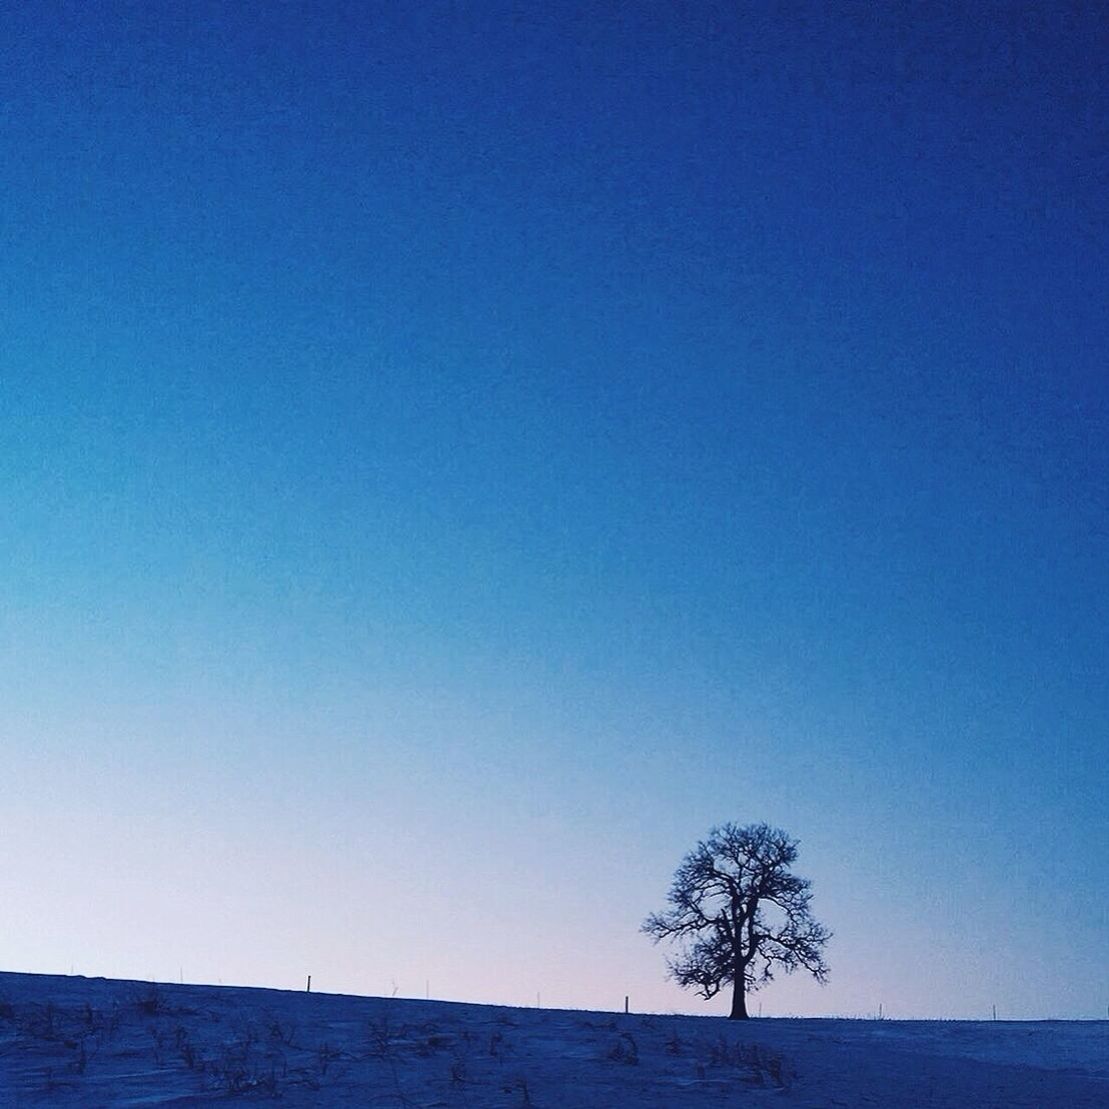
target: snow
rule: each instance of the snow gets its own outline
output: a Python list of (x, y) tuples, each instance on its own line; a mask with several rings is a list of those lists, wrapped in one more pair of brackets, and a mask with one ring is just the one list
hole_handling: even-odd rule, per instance
[(1006, 1107), (1109, 1107), (1109, 1022), (968, 1022), (769, 1019), (739, 1023), (708, 1017), (508, 1008), (486, 1005), (0, 973), (0, 1106), (190, 1106), (225, 1099), (272, 1100), (291, 1106), (510, 1107), (573, 1109), (780, 1105), (803, 1107)]

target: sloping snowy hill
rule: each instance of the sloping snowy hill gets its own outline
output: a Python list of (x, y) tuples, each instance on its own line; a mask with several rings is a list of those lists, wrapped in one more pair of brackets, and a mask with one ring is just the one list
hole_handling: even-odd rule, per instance
[(0, 1106), (186, 1106), (225, 1099), (280, 1100), (284, 1105), (572, 1109), (787, 1105), (799, 1107), (964, 1107), (1102, 1109), (1109, 1104), (1109, 1022), (984, 1023), (766, 1019), (739, 1025), (716, 1018), (544, 1010), (221, 987), (190, 986), (0, 973)]

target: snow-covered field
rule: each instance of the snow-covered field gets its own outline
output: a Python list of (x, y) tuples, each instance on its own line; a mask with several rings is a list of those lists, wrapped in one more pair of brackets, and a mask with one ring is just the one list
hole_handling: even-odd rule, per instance
[(545, 1010), (222, 987), (192, 986), (0, 973), (0, 1106), (183, 1106), (223, 1099), (280, 1100), (287, 1105), (386, 1107), (528, 1107), (551, 1109), (790, 1105), (800, 1107), (871, 1106), (1078, 1109), (1109, 1106), (1109, 1022), (919, 1022), (783, 1019), (731, 1023), (719, 1018)]

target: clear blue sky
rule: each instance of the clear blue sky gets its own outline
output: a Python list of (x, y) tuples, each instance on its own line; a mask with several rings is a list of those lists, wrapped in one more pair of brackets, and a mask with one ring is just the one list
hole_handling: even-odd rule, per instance
[(1109, 959), (1109, 439), (1106, 20), (1098, 5), (551, 4), (315, 3), (4, 3), (0, 60), (0, 651), (1, 962), (5, 968), (298, 986), (310, 971), (320, 988), (522, 1003), (702, 1009), (662, 979), (662, 958), (636, 927), (663, 899), (674, 865), (714, 822), (767, 820), (799, 835), (818, 914), (834, 931), (828, 988), (789, 979), (761, 994), (764, 1011), (952, 1016), (1105, 1016)]

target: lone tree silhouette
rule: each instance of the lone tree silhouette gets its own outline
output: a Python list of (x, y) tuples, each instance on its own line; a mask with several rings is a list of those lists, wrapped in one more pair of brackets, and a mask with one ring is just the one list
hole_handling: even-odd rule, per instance
[(746, 994), (771, 981), (777, 968), (790, 973), (802, 966), (824, 985), (830, 973), (821, 952), (832, 934), (810, 915), (811, 883), (789, 872), (798, 855), (798, 842), (785, 832), (762, 823), (743, 826), (728, 823), (714, 829), (684, 859), (677, 870), (668, 897), (671, 908), (649, 916), (640, 929), (655, 940), (674, 939), (684, 944), (677, 958), (668, 960), (669, 975), (683, 987), (691, 987), (707, 1001), (729, 984), (734, 985), (730, 1019), (747, 1019)]

